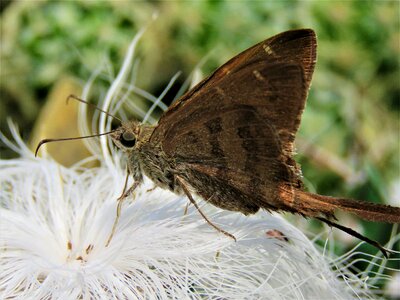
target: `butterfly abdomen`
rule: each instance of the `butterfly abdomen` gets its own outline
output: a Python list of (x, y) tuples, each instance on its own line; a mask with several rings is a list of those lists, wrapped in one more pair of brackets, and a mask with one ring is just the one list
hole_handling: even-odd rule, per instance
[(299, 190), (295, 190), (295, 206), (298, 211), (306, 216), (313, 217), (324, 215), (328, 217), (333, 215), (334, 210), (342, 210), (356, 215), (361, 218), (369, 221), (391, 223), (400, 223), (400, 208), (387, 205), (378, 204), (365, 201), (343, 198), (339, 198), (314, 194)]

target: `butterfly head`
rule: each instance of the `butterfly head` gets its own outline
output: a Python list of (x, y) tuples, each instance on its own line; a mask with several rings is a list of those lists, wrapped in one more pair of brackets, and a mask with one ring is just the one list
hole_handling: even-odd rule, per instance
[(132, 121), (124, 123), (120, 126), (120, 127), (113, 132), (111, 133), (111, 137), (115, 145), (120, 149), (125, 152), (129, 152), (133, 150), (135, 148), (139, 134), (140, 130), (140, 123), (136, 121)]

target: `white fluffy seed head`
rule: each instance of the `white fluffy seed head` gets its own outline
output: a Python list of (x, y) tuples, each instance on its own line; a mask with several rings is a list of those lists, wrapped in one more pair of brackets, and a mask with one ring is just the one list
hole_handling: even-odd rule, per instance
[[(124, 169), (117, 165), (111, 168), (105, 164), (92, 170), (80, 167), (66, 168), (49, 159), (35, 158), (27, 151), (23, 157), (11, 160), (0, 160), (0, 215), (0, 294), (1, 298), (36, 299), (131, 299), (190, 299), (213, 298), (242, 299), (248, 298), (281, 299), (348, 299), (368, 295), (368, 291), (359, 279), (333, 260), (334, 265), (347, 277), (347, 282), (338, 279), (338, 274), (330, 270), (329, 258), (321, 255), (301, 232), (280, 217), (263, 212), (250, 217), (217, 209), (202, 202), (204, 211), (211, 220), (237, 237), (237, 242), (216, 231), (205, 223), (193, 207), (184, 215), (187, 199), (160, 189), (149, 191), (153, 186), (148, 180), (123, 206), (121, 217), (114, 236), (107, 248), (106, 244), (115, 218), (116, 200), (120, 193), (124, 182)], [(271, 236), (271, 229), (281, 232), (289, 241)]]

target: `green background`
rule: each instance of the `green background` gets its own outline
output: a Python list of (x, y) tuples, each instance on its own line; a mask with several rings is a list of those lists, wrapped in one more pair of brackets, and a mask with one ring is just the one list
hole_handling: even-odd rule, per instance
[[(28, 141), (42, 108), (54, 87), (68, 77), (83, 84), (106, 56), (116, 72), (121, 63), (129, 43), (137, 31), (150, 22), (153, 13), (158, 12), (158, 18), (152, 22), (140, 42), (138, 52), (139, 61), (137, 85), (155, 95), (159, 95), (177, 71), (184, 71), (164, 101), (171, 101), (180, 86), (206, 54), (208, 59), (201, 69), (203, 75), (208, 74), (231, 57), (250, 46), (277, 33), (294, 28), (314, 28), (318, 37), (318, 60), (306, 109), (298, 136), (298, 154), (295, 159), (302, 164), (305, 184), (309, 190), (328, 195), (349, 197), (400, 206), (399, 141), (400, 81), (399, 70), (400, 38), (399, 1), (150, 1), (146, 2), (132, 1), (22, 1), (9, 3), (2, 1), (1, 22), (0, 130), (9, 136), (6, 118), (10, 117), (19, 125), (24, 139)], [(362, 222), (344, 214), (337, 214), (342, 224), (349, 226), (382, 243), (387, 243), (393, 227), (383, 224)], [(334, 250), (340, 255), (355, 245), (358, 241), (334, 230)], [(308, 222), (290, 216), (292, 222), (310, 232), (321, 232), (323, 226), (316, 222)], [(6, 158), (14, 155), (1, 145), (1, 157)], [(368, 245), (361, 245), (360, 250), (373, 253), (378, 251)], [(108, 81), (98, 83), (100, 92), (107, 87)], [(69, 94), (55, 92), (56, 96), (65, 99)], [(367, 264), (359, 262), (354, 267), (364, 269)], [(399, 263), (390, 262), (390, 266), (399, 269)]]

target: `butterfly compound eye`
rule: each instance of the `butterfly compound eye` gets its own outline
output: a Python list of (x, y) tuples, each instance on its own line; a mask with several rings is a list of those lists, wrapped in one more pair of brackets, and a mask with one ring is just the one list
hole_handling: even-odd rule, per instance
[(134, 134), (128, 131), (121, 134), (120, 141), (123, 146), (131, 148), (134, 147), (134, 146), (136, 142), (136, 138)]

